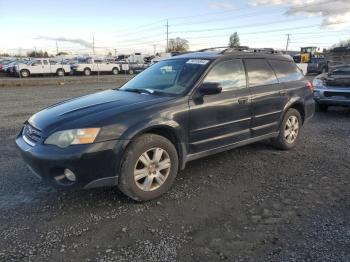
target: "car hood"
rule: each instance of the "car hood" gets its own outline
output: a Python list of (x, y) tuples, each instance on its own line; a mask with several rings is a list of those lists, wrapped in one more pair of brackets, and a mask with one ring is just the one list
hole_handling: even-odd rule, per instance
[(69, 128), (77, 128), (76, 125), (80, 128), (88, 127), (99, 122), (100, 121), (109, 116), (113, 117), (124, 112), (128, 112), (163, 102), (174, 98), (173, 97), (155, 96), (151, 95), (134, 93), (114, 90), (105, 91), (85, 96), (72, 99), (55, 104), (40, 111), (31, 117), (28, 121), (32, 126), (46, 133), (50, 133), (56, 130), (61, 130)]

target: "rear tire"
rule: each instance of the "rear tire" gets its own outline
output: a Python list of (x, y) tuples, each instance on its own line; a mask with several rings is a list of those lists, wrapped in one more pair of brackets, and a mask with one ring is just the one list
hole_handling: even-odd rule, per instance
[(278, 137), (274, 138), (272, 141), (274, 146), (279, 149), (284, 150), (289, 150), (295, 147), (299, 138), (302, 126), (302, 119), (300, 113), (295, 109), (294, 108), (290, 108), (286, 113), (281, 124)]
[(316, 112), (326, 112), (328, 110), (328, 106), (327, 105), (321, 104), (317, 102), (315, 104), (315, 108)]
[(161, 136), (153, 134), (146, 134), (138, 137), (129, 145), (124, 155), (120, 174), (118, 187), (124, 194), (137, 201), (145, 201), (154, 199), (159, 197), (170, 189), (176, 177), (178, 170), (178, 155), (175, 146), (167, 139)]
[(86, 76), (90, 76), (91, 74), (91, 70), (89, 68), (85, 68), (87, 69), (84, 69), (84, 75)]
[(113, 68), (112, 71), (113, 76), (114, 75), (118, 75), (119, 73), (119, 72), (118, 68)]
[(62, 69), (58, 69), (56, 73), (57, 75), (57, 76), (61, 77), (65, 75), (65, 71)]

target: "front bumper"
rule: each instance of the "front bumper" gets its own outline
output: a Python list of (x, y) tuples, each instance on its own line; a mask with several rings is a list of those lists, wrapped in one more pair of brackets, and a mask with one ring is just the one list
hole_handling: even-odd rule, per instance
[[(46, 145), (39, 143), (32, 146), (25, 142), (21, 132), (16, 139), (16, 143), (24, 160), (35, 174), (40, 176), (44, 180), (55, 186), (62, 187), (92, 188), (96, 187), (113, 186), (117, 185), (122, 155), (128, 141), (124, 140), (114, 140), (105, 142), (101, 142), (87, 145), (74, 145), (63, 149), (52, 145)], [(69, 181), (62, 176), (66, 168), (73, 171), (76, 176), (76, 182)]]
[(317, 103), (332, 106), (350, 106), (350, 88), (338, 87), (340, 88), (334, 87), (336, 88), (315, 88), (314, 93), (314, 98)]

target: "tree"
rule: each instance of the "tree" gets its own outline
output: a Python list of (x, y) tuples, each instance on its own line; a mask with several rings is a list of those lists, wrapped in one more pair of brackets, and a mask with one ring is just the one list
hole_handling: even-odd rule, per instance
[(240, 40), (237, 32), (235, 32), (230, 36), (229, 43), (229, 47), (232, 48), (239, 47), (240, 45)]
[(344, 41), (340, 41), (339, 43), (332, 46), (333, 48), (336, 47), (349, 47), (350, 45), (350, 39)]
[(27, 55), (28, 57), (37, 58), (45, 58), (49, 57), (49, 56), (47, 51), (31, 51), (33, 52), (28, 52)]
[(170, 39), (168, 44), (168, 48), (167, 52), (180, 51), (178, 52), (187, 51), (189, 50), (189, 44), (188, 40), (178, 37), (174, 39)]
[(62, 52), (57, 53), (56, 56), (60, 56), (69, 55), (69, 53), (67, 52), (62, 51)]

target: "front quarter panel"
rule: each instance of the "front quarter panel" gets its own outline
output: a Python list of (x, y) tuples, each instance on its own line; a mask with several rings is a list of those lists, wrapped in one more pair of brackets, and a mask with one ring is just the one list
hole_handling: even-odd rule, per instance
[(183, 142), (187, 141), (188, 119), (188, 97), (183, 97), (163, 102), (159, 104), (148, 105), (142, 108), (134, 109), (116, 115), (110, 118), (108, 124), (104, 123), (100, 126), (104, 126), (98, 137), (98, 141), (104, 141), (113, 139), (126, 140), (131, 140), (139, 134), (147, 132), (149, 130), (156, 128), (166, 128), (174, 132), (178, 141)]

